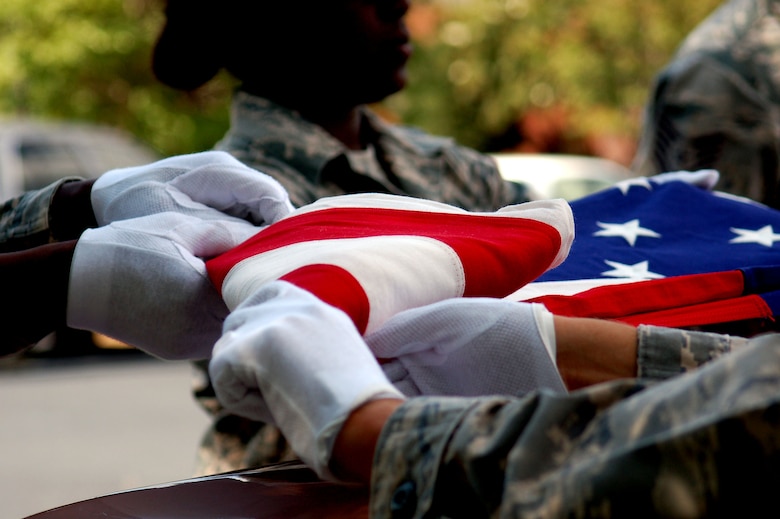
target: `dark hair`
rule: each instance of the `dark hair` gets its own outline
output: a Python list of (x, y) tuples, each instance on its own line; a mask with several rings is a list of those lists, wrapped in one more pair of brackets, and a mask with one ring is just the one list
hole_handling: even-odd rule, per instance
[(174, 88), (187, 91), (194, 90), (211, 80), (224, 66), (223, 59), (225, 36), (222, 10), (214, 7), (214, 0), (167, 0), (165, 11), (166, 21), (153, 50), (152, 63), (152, 71), (160, 82)]

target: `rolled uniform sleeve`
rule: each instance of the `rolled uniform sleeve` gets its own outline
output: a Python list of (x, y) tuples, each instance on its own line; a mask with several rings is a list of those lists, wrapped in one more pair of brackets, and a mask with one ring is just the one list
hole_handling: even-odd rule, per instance
[(433, 509), (435, 484), (445, 451), (455, 431), (470, 410), (479, 403), (480, 399), (420, 397), (405, 402), (390, 418), (383, 430), (379, 440), (373, 465), (370, 503), (371, 517), (384, 518), (401, 518), (420, 517)]
[(50, 231), (50, 218), (49, 209), (53, 196), (63, 183), (80, 180), (78, 177), (66, 177), (39, 190), (29, 191), (17, 197), (4, 202), (0, 207), (0, 252), (9, 252), (21, 250), (53, 242)]
[(744, 347), (750, 341), (743, 337), (646, 325), (640, 325), (637, 330), (638, 338), (637, 362), (638, 368), (637, 377), (646, 380), (660, 381), (692, 371), (726, 354)]
[(375, 518), (440, 517), (608, 517), (659, 516), (668, 517), (759, 516), (776, 505), (780, 443), (777, 439), (780, 403), (780, 334), (754, 339), (748, 346), (685, 375), (660, 383), (624, 379), (564, 395), (539, 391), (524, 398), (491, 397), (455, 399), (421, 398), (405, 402), (388, 421), (379, 440), (373, 466), (370, 511)]

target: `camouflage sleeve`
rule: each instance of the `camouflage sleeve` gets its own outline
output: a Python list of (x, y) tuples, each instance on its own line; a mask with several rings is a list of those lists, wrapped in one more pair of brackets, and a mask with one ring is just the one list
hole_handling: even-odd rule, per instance
[(637, 356), (638, 366), (637, 377), (648, 380), (664, 380), (674, 376), (694, 370), (711, 361), (716, 359), (725, 354), (740, 348), (749, 341), (745, 338), (713, 333), (640, 325), (638, 329), (638, 347)]
[(57, 190), (63, 183), (79, 179), (74, 177), (67, 177), (39, 190), (29, 191), (17, 197), (4, 202), (0, 208), (0, 252), (11, 252), (45, 244), (51, 241), (49, 229), (49, 208), (52, 197)]
[(561, 517), (702, 516), (758, 513), (773, 504), (780, 458), (776, 411), (780, 402), (780, 340), (777, 335), (757, 339), (754, 344), (689, 374), (656, 384), (625, 380), (604, 384), (566, 395), (539, 392), (520, 399), (492, 397), (473, 399), (413, 399), (403, 405), (385, 426), (374, 461), (371, 502), (372, 517)]
[(653, 98), (646, 114), (634, 167), (641, 174), (648, 175), (681, 170), (717, 169), (721, 174), (717, 189), (777, 206), (778, 165), (779, 155), (772, 114), (776, 112), (776, 105), (746, 85), (740, 73), (718, 62), (711, 57), (688, 56), (681, 59), (659, 77), (654, 88)]
[[(378, 445), (373, 465), (370, 503), (371, 517), (415, 517), (433, 509), (435, 482), (448, 443), (455, 430), (464, 420), (473, 407), (478, 406), (486, 399), (466, 398), (418, 397), (407, 401), (394, 413), (384, 427)], [(508, 398), (497, 398), (498, 402), (505, 403)]]

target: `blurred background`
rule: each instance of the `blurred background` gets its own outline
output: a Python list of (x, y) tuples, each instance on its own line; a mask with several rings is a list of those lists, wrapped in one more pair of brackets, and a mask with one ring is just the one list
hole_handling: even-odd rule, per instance
[(60, 357), (0, 359), (0, 516), (6, 519), (17, 519), (63, 505), (122, 490), (189, 478), (193, 474), (198, 444), (209, 422), (206, 413), (196, 406), (190, 392), (191, 367), (185, 363), (165, 362), (129, 350), (121, 353), (108, 351), (67, 358)]
[[(416, 51), (410, 63), (408, 87), (375, 108), (386, 118), (449, 136), (481, 151), (582, 155), (602, 158), (627, 168), (633, 157), (645, 102), (655, 74), (666, 64), (685, 35), (721, 3), (716, 0), (415, 0), (407, 18)], [(52, 180), (44, 175), (97, 175), (110, 168), (149, 162), (155, 158), (210, 149), (226, 132), (232, 80), (223, 75), (196, 92), (183, 93), (158, 85), (150, 70), (150, 52), (163, 21), (161, 0), (5, 0), (0, 3), (0, 194), (4, 199)], [(189, 395), (189, 365), (161, 362), (88, 334), (64, 330), (26, 356), (0, 361), (0, 496), (5, 516), (15, 517), (102, 493), (188, 477), (207, 418)]]
[[(632, 154), (646, 97), (653, 77), (668, 60), (683, 37), (721, 2), (717, 0), (557, 0), (415, 0), (407, 19), (416, 47), (410, 66), (410, 85), (380, 107), (387, 117), (455, 138), (461, 143), (485, 151), (511, 150), (580, 153), (603, 156), (626, 164)], [(150, 52), (163, 19), (160, 0), (5, 0), (0, 6), (0, 116), (85, 121), (110, 125), (128, 131), (162, 156), (209, 149), (228, 128), (227, 110), (232, 83), (224, 77), (191, 94), (183, 94), (159, 85), (150, 72)]]

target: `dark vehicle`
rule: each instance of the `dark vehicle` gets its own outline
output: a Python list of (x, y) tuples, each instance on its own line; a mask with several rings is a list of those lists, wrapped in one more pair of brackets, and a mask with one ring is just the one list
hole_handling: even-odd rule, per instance
[(368, 488), (360, 486), (342, 485), (319, 480), (311, 470), (299, 462), (288, 462), (257, 469), (237, 471), (111, 494), (57, 508), (31, 516), (26, 519), (95, 519), (99, 518), (134, 519), (217, 519), (293, 519), (341, 519), (366, 518), (368, 514)]

